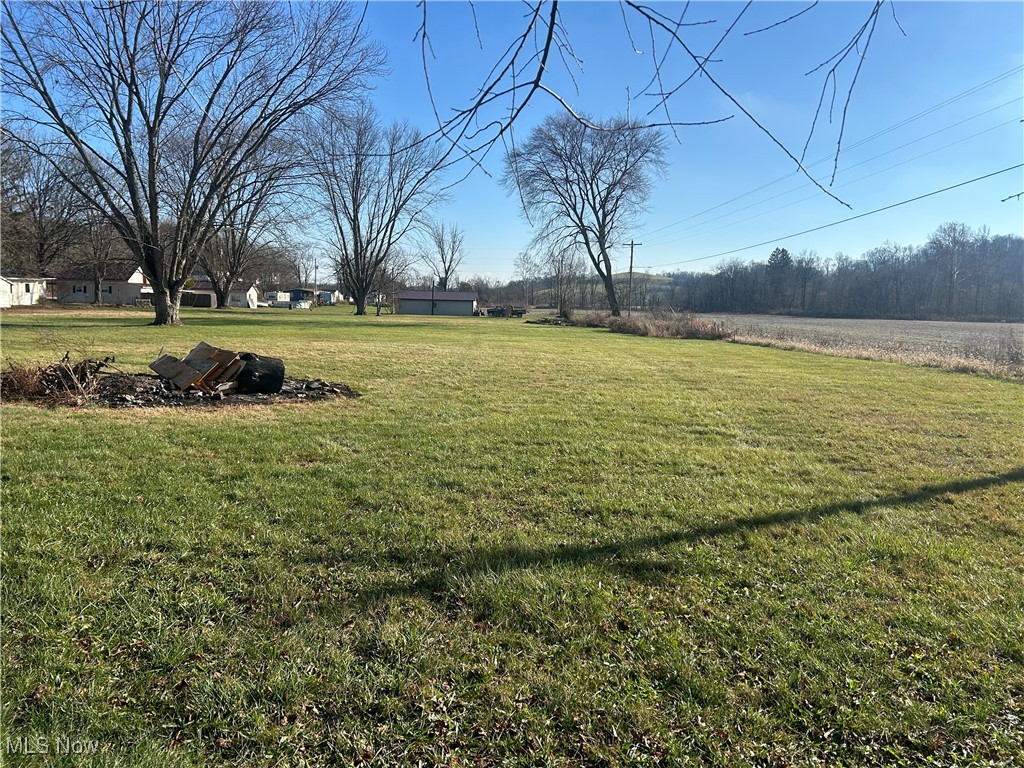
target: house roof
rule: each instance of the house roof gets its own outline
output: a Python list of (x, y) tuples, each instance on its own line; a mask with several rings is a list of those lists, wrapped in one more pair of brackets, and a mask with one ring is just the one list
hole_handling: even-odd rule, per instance
[[(214, 287), (212, 281), (206, 280), (196, 280), (189, 290), (196, 291), (214, 291)], [(230, 291), (237, 291), (246, 292), (255, 284), (240, 282), (236, 282), (231, 285)]]
[(473, 292), (457, 291), (439, 291), (407, 290), (399, 292), (398, 297), (401, 300), (422, 300), (447, 301), (473, 301), (477, 300), (477, 294)]
[(8, 273), (6, 274), (0, 275), (0, 279), (11, 281), (40, 281), (44, 282), (53, 279), (37, 276), (33, 276), (14, 273), (15, 274)]
[[(128, 281), (140, 267), (133, 262), (116, 262), (107, 266), (104, 275), (104, 281)], [(94, 270), (92, 266), (70, 266), (60, 271), (56, 276), (56, 280), (94, 280)]]

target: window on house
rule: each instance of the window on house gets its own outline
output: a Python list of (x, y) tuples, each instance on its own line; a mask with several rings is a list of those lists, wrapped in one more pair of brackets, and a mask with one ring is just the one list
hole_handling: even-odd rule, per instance
[(112, 294), (112, 288), (111, 284), (103, 287), (103, 292), (105, 293)]
[(31, 291), (31, 284), (29, 283), (25, 283), (25, 293), (30, 295)]

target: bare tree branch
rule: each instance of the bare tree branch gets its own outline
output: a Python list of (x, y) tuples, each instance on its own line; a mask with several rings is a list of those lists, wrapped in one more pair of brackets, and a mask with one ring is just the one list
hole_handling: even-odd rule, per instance
[(811, 10), (818, 5), (819, 0), (815, 0), (811, 5), (796, 13), (780, 21), (774, 23), (765, 27), (750, 31), (744, 33), (744, 36), (748, 36), (764, 32), (785, 24), (795, 19)]

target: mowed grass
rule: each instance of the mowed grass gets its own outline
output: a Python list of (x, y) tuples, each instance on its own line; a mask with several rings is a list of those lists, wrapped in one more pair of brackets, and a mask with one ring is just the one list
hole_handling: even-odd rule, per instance
[[(3, 315), (3, 353), (6, 358), (51, 360), (76, 347), (140, 371), (161, 349), (180, 355), (200, 341), (284, 357), (291, 374), (347, 382), (364, 397), (318, 404), (200, 410), (48, 409), (3, 405), (3, 739), (50, 737), (49, 756), (5, 755), (5, 764), (156, 766), (225, 765), (1016, 765), (1024, 759), (1024, 386), (964, 374), (723, 343), (632, 337), (591, 329), (529, 325), (515, 320), (348, 316), (347, 311), (185, 311), (181, 328), (152, 328), (144, 312), (86, 311)], [(59, 736), (98, 743), (93, 755), (52, 755)]]

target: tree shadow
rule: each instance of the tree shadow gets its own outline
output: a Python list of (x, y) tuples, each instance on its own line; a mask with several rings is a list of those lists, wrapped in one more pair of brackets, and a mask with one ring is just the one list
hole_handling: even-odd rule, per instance
[[(370, 603), (391, 597), (418, 596), (444, 600), (448, 584), (483, 574), (496, 574), (562, 564), (610, 564), (623, 555), (640, 554), (684, 542), (699, 543), (778, 525), (811, 524), (843, 514), (863, 514), (875, 508), (908, 505), (947, 495), (959, 494), (1024, 481), (1024, 466), (998, 475), (926, 486), (915, 490), (871, 500), (857, 500), (796, 510), (788, 510), (762, 516), (738, 517), (718, 523), (595, 544), (576, 544), (565, 546), (530, 547), (521, 545), (486, 547), (461, 551), (440, 550), (413, 558), (396, 551), (390, 559), (398, 567), (408, 567), (416, 559), (435, 563), (430, 573), (409, 583), (392, 583), (361, 592), (361, 598)], [(624, 565), (625, 572), (643, 580), (655, 580), (674, 571), (668, 564), (642, 557)]]

